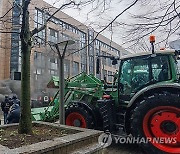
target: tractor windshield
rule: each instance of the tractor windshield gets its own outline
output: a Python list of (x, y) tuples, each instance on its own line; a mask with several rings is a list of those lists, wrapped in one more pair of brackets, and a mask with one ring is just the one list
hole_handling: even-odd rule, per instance
[(152, 81), (157, 82), (159, 82), (169, 80), (171, 79), (170, 65), (169, 64), (168, 56), (164, 55), (158, 55), (155, 57), (145, 56), (141, 57), (137, 57), (129, 59), (124, 60), (121, 64), (120, 75), (120, 82), (123, 86), (122, 91), (123, 93), (128, 95), (129, 94), (134, 93), (142, 88), (150, 82)]

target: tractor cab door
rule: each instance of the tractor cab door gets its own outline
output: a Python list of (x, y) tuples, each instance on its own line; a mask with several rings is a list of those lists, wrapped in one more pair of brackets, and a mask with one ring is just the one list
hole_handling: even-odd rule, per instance
[(119, 90), (118, 89), (119, 95), (119, 100), (125, 102), (130, 100), (134, 94), (143, 88), (151, 84), (164, 81), (169, 80), (171, 79), (170, 70), (169, 60), (168, 59), (169, 57), (165, 55), (156, 55), (156, 57), (151, 57), (146, 55), (146, 56), (135, 57), (127, 59), (121, 61), (120, 70), (119, 82), (118, 86)]

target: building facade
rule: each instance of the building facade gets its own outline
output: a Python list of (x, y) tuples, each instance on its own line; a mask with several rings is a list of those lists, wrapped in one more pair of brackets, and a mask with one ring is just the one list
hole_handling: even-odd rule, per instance
[[(74, 40), (75, 44), (68, 48), (67, 49), (64, 67), (65, 78), (73, 76), (81, 72), (85, 72), (89, 74), (93, 74), (101, 79), (105, 76), (107, 76), (108, 81), (112, 81), (112, 76), (118, 68), (118, 64), (113, 66), (109, 58), (100, 58), (100, 74), (96, 74), (96, 63), (97, 55), (115, 56), (118, 57), (128, 54), (121, 46), (100, 34), (97, 37), (97, 33), (94, 30), (89, 28), (85, 25), (64, 13), (60, 11), (53, 16), (47, 24), (46, 21), (57, 9), (53, 7), (47, 3), (41, 0), (31, 0), (31, 3), (29, 7), (30, 15), (30, 29), (39, 28), (46, 23), (47, 25), (45, 29), (38, 33), (32, 38), (33, 46), (31, 54), (31, 78), (32, 83), (36, 89), (42, 89), (48, 81), (52, 75), (58, 75), (58, 57), (55, 49), (53, 44), (64, 41), (69, 40)], [(6, 41), (9, 51), (5, 47), (4, 49), (0, 48), (0, 55), (2, 59), (5, 59), (6, 63), (6, 67), (2, 64), (0, 64), (1, 69), (0, 74), (0, 79), (3, 79), (11, 77), (17, 72), (21, 72), (21, 49), (20, 36), (16, 34), (20, 32), (20, 27), (21, 23), (20, 16), (21, 18), (20, 10), (21, 0), (14, 0), (15, 5), (11, 11), (12, 19), (12, 31), (17, 33), (13, 33), (9, 34), (9, 42)], [(3, 34), (0, 32), (0, 41)], [(7, 11), (7, 8), (0, 9), (5, 11)], [(1, 0), (1, 3), (7, 1)]]
[(12, 11), (10, 10), (11, 6), (11, 4), (4, 0), (0, 0), (0, 79), (4, 79), (9, 78), (10, 72), (10, 60), (11, 46), (10, 48), (11, 40), (11, 18)]

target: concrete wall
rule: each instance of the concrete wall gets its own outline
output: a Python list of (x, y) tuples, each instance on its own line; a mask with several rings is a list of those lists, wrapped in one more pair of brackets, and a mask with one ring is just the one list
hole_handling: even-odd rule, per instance
[[(87, 129), (75, 127), (66, 126), (62, 125), (60, 126), (57, 124), (48, 123), (42, 122), (38, 122), (39, 125), (44, 125), (58, 128), (67, 129), (73, 131), (73, 129), (76, 133), (75, 134), (67, 135), (63, 137), (55, 138), (53, 140), (49, 140), (37, 143), (30, 145), (24, 146), (14, 149), (10, 149), (7, 147), (0, 145), (0, 153), (3, 154), (19, 154), (19, 153), (23, 154), (27, 153), (32, 154), (42, 154), (40, 153), (47, 154), (76, 154), (92, 154), (90, 153), (97, 154), (103, 154), (105, 150), (102, 145), (101, 146), (98, 142), (98, 138), (103, 132), (100, 131)], [(12, 127), (16, 124), (11, 124), (13, 125), (9, 125), (1, 126), (0, 128)]]

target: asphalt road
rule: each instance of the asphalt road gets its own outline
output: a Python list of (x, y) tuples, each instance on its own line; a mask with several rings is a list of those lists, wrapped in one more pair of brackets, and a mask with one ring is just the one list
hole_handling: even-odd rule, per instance
[(110, 154), (145, 154), (145, 152), (143, 152), (143, 150), (136, 144), (116, 144), (114, 143), (110, 145), (107, 149), (107, 153)]

